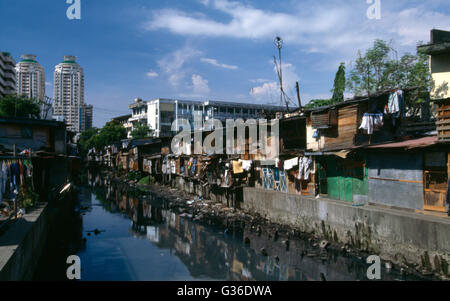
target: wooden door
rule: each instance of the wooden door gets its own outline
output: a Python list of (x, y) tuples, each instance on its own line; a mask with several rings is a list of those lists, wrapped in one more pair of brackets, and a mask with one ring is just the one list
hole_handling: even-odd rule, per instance
[(445, 202), (446, 203), (448, 176), (448, 166), (449, 162), (447, 153), (441, 152), (431, 152), (429, 153), (425, 153), (424, 168), (424, 210), (442, 212), (446, 212)]

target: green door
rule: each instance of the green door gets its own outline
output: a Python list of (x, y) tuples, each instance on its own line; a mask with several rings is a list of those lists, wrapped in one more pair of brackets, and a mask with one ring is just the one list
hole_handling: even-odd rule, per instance
[(343, 191), (341, 200), (347, 201), (349, 202), (353, 202), (353, 179), (351, 176), (345, 175), (343, 178), (343, 187), (342, 185)]
[(332, 157), (330, 156), (326, 158), (326, 167), (328, 190), (328, 197), (336, 199), (340, 199), (341, 195), (341, 191), (340, 189), (341, 185), (341, 181), (340, 172), (336, 163), (336, 160)]

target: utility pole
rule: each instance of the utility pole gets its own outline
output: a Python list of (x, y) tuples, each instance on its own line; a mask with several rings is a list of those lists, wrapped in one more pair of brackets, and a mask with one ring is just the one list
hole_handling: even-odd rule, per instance
[(274, 42), (278, 50), (279, 58), (279, 67), (276, 61), (275, 57), (274, 56), (275, 65), (277, 69), (277, 74), (279, 78), (280, 84), (280, 104), (282, 104), (284, 100), (286, 107), (288, 113), (289, 111), (289, 105), (287, 100), (286, 97), (283, 86), (282, 69), (282, 62), (281, 51), (283, 44), (281, 37), (276, 37)]
[(300, 93), (299, 84), (297, 80), (296, 84), (296, 88), (298, 103), (300, 111), (302, 108), (301, 100), (300, 95)]

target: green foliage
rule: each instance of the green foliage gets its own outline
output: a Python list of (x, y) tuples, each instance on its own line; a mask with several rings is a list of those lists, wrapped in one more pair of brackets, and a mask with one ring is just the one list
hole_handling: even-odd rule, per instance
[(22, 207), (26, 209), (33, 207), (35, 205), (39, 198), (39, 195), (29, 189), (21, 188), (21, 190), (18, 198), (19, 204), (21, 204)]
[(146, 125), (139, 124), (131, 131), (131, 135), (133, 139), (139, 139), (149, 137), (150, 132), (150, 128)]
[(148, 185), (150, 180), (150, 177), (148, 176), (145, 177), (139, 180), (138, 184), (141, 185)]
[(143, 177), (143, 173), (139, 171), (133, 171), (129, 172), (127, 176), (128, 180), (134, 181), (138, 181), (139, 180)]
[(84, 157), (87, 153), (89, 149), (95, 147), (95, 138), (98, 134), (100, 130), (97, 128), (92, 128), (82, 133), (81, 134), (80, 138), (78, 143), (81, 156)]
[(335, 77), (333, 91), (332, 89), (333, 94), (332, 99), (332, 103), (336, 103), (343, 102), (344, 100), (344, 92), (346, 88), (345, 67), (345, 63), (341, 63), (339, 67)]
[(351, 71), (348, 81), (348, 88), (357, 96), (374, 94), (376, 92), (387, 88), (387, 76), (389, 75), (389, 71), (395, 70), (395, 66), (393, 69), (388, 69), (387, 67), (391, 60), (389, 56), (391, 49), (389, 45), (384, 41), (377, 39), (374, 43), (373, 47), (367, 50), (365, 55), (363, 56), (359, 53), (354, 67)]
[(24, 96), (20, 96), (12, 94), (0, 98), (0, 117), (17, 117), (36, 118), (40, 118), (40, 111), (39, 102), (36, 100), (30, 99)]
[(327, 106), (332, 104), (332, 100), (330, 99), (313, 99), (307, 104), (305, 106), (306, 109), (316, 108), (318, 107)]
[(94, 143), (95, 147), (99, 149), (118, 141), (123, 140), (121, 139), (126, 139), (127, 135), (126, 130), (123, 126), (117, 123), (107, 123), (100, 131), (98, 135), (96, 135), (94, 139)]
[(102, 129), (94, 128), (90, 129), (86, 131), (81, 134), (80, 139), (78, 143), (81, 155), (84, 157), (87, 153), (89, 149), (93, 148), (100, 149), (126, 138), (127, 137), (126, 130), (123, 126), (118, 123), (110, 122), (105, 125)]
[(373, 95), (378, 92), (399, 88), (403, 89), (412, 88), (416, 88), (408, 93), (406, 100), (406, 105), (411, 115), (416, 115), (419, 111), (423, 103), (429, 102), (429, 90), (432, 86), (428, 56), (419, 52), (415, 55), (408, 53), (404, 54), (400, 59), (397, 59), (397, 53), (387, 42), (380, 40), (376, 40), (372, 48), (368, 49), (363, 57), (360, 54), (347, 80), (347, 88), (357, 96)]

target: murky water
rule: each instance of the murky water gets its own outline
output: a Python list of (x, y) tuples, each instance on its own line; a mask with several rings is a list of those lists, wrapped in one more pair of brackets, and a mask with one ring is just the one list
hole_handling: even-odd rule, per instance
[[(66, 259), (68, 255), (75, 254), (81, 258), (81, 280), (282, 280), (367, 280), (366, 273), (368, 266), (363, 260), (329, 252), (326, 256), (314, 256), (314, 251), (306, 240), (291, 240), (289, 250), (281, 241), (275, 241), (245, 229), (239, 233), (231, 233), (220, 228), (199, 223), (180, 216), (166, 209), (164, 201), (147, 196), (143, 201), (142, 192), (129, 190), (106, 182), (97, 176), (90, 184), (83, 187), (79, 197), (80, 203), (80, 218), (68, 222), (54, 233), (39, 264), (39, 268), (35, 276), (37, 280), (66, 279)], [(420, 280), (419, 278), (402, 276), (395, 270), (389, 271), (382, 269), (382, 280)], [(260, 251), (263, 247), (269, 255), (264, 257)], [(250, 238), (250, 244), (244, 244), (244, 237)]]

